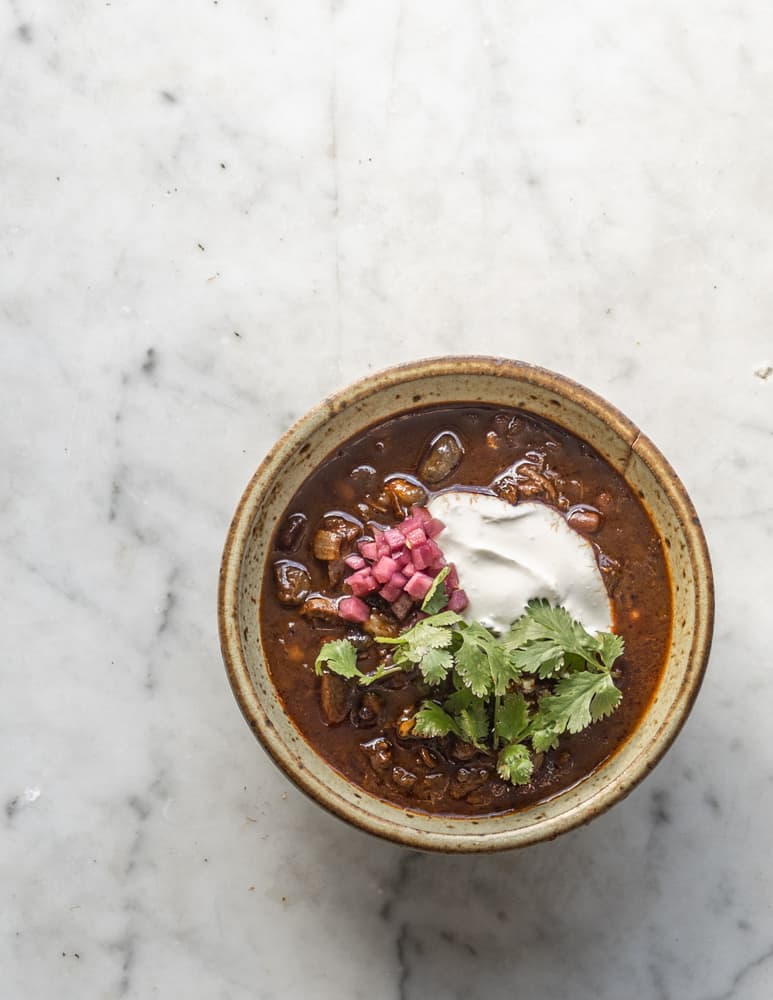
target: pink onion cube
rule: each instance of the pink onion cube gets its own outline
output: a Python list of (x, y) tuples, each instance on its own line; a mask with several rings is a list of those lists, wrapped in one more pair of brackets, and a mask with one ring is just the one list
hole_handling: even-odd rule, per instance
[(366, 561), (362, 556), (355, 553), (352, 553), (344, 559), (344, 564), (353, 570), (360, 570), (366, 567)]
[(378, 557), (376, 543), (371, 541), (361, 541), (358, 545), (360, 553), (363, 557), (371, 562), (375, 562)]
[(396, 586), (391, 583), (388, 583), (380, 588), (379, 593), (387, 602), (391, 603), (397, 600), (403, 591), (401, 587)]
[(382, 555), (372, 568), (372, 573), (375, 579), (379, 583), (384, 584), (388, 583), (393, 574), (398, 571), (399, 567), (395, 560), (386, 555)]
[(433, 583), (433, 578), (421, 572), (417, 572), (410, 578), (405, 586), (404, 591), (416, 600), (423, 600)]
[(410, 548), (414, 549), (426, 543), (427, 539), (423, 528), (419, 527), (415, 527), (408, 532), (405, 537), (406, 543)]
[(366, 568), (355, 572), (348, 577), (345, 582), (350, 588), (355, 596), (360, 597), (367, 595), (376, 589), (377, 584), (370, 569)]
[(432, 518), (423, 525), (424, 530), (428, 538), (436, 538), (445, 528), (445, 524), (437, 518)]
[(412, 530), (422, 527), (422, 522), (415, 517), (409, 516), (397, 525), (398, 530), (405, 536)]
[(448, 602), (447, 609), (456, 612), (460, 612), (467, 608), (469, 603), (468, 598), (464, 590), (460, 589), (455, 589), (451, 594)]
[(402, 549), (405, 543), (405, 539), (402, 533), (396, 528), (389, 528), (384, 534), (384, 540), (389, 546), (392, 551)]
[(359, 597), (354, 596), (342, 598), (339, 602), (338, 607), (338, 616), (347, 621), (359, 623), (364, 623), (370, 616), (370, 608)]
[(430, 556), (430, 560), (434, 563), (440, 561), (445, 562), (443, 554), (439, 546), (431, 539), (427, 539), (426, 546)]
[(412, 550), (412, 560), (414, 565), (417, 570), (423, 570), (431, 566), (434, 561), (434, 556), (427, 542), (417, 547)]

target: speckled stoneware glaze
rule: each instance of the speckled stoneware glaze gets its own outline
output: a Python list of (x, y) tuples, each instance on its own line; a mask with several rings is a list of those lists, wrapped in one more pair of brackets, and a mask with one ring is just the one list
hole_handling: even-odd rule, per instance
[[(369, 832), (414, 848), (452, 852), (483, 852), (519, 847), (547, 840), (593, 819), (627, 794), (653, 768), (674, 740), (693, 704), (705, 670), (713, 628), (713, 580), (705, 540), (692, 503), (674, 471), (652, 443), (620, 412), (589, 390), (557, 374), (514, 361), (481, 357), (450, 357), (422, 361), (390, 369), (357, 382), (318, 405), (288, 431), (261, 464), (241, 498), (226, 541), (220, 574), (219, 622), (222, 651), (232, 688), (249, 726), (279, 767), (304, 791), (330, 811)], [(452, 402), (479, 402), (519, 407), (560, 424), (592, 445), (639, 493), (662, 537), (672, 579), (674, 620), (670, 652), (660, 686), (634, 735), (606, 762), (583, 782), (545, 802), (512, 813), (486, 818), (452, 818), (409, 811), (383, 801), (348, 782), (308, 745), (283, 711), (264, 659), (257, 617), (264, 563), (274, 527), (300, 484), (319, 461), (360, 430), (413, 407)]]

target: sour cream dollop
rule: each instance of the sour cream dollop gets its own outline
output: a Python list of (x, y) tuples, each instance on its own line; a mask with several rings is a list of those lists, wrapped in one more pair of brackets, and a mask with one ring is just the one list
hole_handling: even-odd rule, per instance
[(438, 540), (447, 561), (456, 565), (460, 582), (470, 602), (463, 616), (499, 632), (506, 631), (531, 599), (544, 598), (554, 605), (561, 605), (590, 632), (609, 631), (612, 623), (612, 609), (592, 546), (586, 539), (568, 525), (560, 513), (542, 504), (530, 502), (512, 505), (495, 496), (474, 492), (451, 491), (436, 496), (428, 506), (432, 514), (447, 526)]

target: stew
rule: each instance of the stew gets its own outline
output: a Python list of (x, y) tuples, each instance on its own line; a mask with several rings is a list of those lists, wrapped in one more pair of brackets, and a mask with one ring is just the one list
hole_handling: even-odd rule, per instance
[[(662, 545), (643, 504), (622, 477), (586, 443), (563, 428), (523, 411), (478, 404), (453, 404), (407, 412), (359, 434), (322, 460), (296, 493), (276, 529), (266, 565), (260, 607), (261, 638), (272, 677), (287, 714), (308, 742), (349, 781), (400, 807), (448, 815), (482, 815), (510, 811), (556, 795), (589, 775), (620, 747), (635, 728), (656, 689), (669, 646), (672, 610), (670, 582)], [(451, 733), (437, 737), (416, 736), (410, 721), (429, 691), (419, 670), (398, 670), (365, 687), (332, 672), (314, 670), (321, 648), (332, 640), (348, 638), (356, 650), (359, 669), (365, 673), (388, 664), (392, 646), (383, 645), (423, 618), (420, 601), (427, 586), (405, 582), (404, 561), (384, 563), (389, 573), (373, 585), (377, 556), (364, 547), (424, 512), (439, 495), (462, 490), (494, 495), (512, 505), (541, 504), (556, 512), (588, 543), (608, 597), (612, 630), (624, 637), (625, 651), (615, 666), (616, 682), (623, 696), (615, 712), (577, 732), (563, 734), (557, 746), (535, 754), (529, 780), (517, 785), (502, 778), (491, 749)], [(466, 599), (463, 566), (457, 566), (446, 582), (451, 608), (464, 614)], [(358, 591), (356, 573), (372, 582)], [(513, 621), (524, 611), (514, 606)], [(434, 539), (442, 551), (443, 534)], [(409, 564), (418, 582), (419, 569)]]

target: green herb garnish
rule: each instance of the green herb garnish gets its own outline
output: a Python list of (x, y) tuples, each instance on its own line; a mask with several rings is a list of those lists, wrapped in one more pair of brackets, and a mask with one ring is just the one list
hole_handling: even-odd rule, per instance
[(436, 697), (424, 701), (414, 716), (412, 735), (429, 738), (454, 734), (458, 739), (497, 754), (497, 771), (502, 779), (517, 785), (531, 781), (535, 754), (558, 747), (562, 734), (579, 732), (615, 711), (623, 696), (613, 679), (612, 668), (625, 649), (622, 637), (609, 633), (591, 634), (564, 610), (543, 600), (532, 600), (506, 634), (499, 637), (478, 622), (467, 623), (453, 611), (433, 612), (444, 595), (442, 572), (435, 580), (421, 608), (430, 614), (395, 638), (378, 637), (376, 642), (393, 647), (391, 661), (366, 675), (358, 669), (356, 648), (346, 639), (324, 643), (314, 665), (318, 674), (326, 669), (366, 686), (396, 671), (418, 669), (427, 685), (439, 689)]
[(450, 572), (451, 566), (445, 566), (440, 571), (435, 578), (421, 605), (421, 610), (429, 615), (433, 615), (441, 611), (447, 604), (449, 598), (443, 583)]

